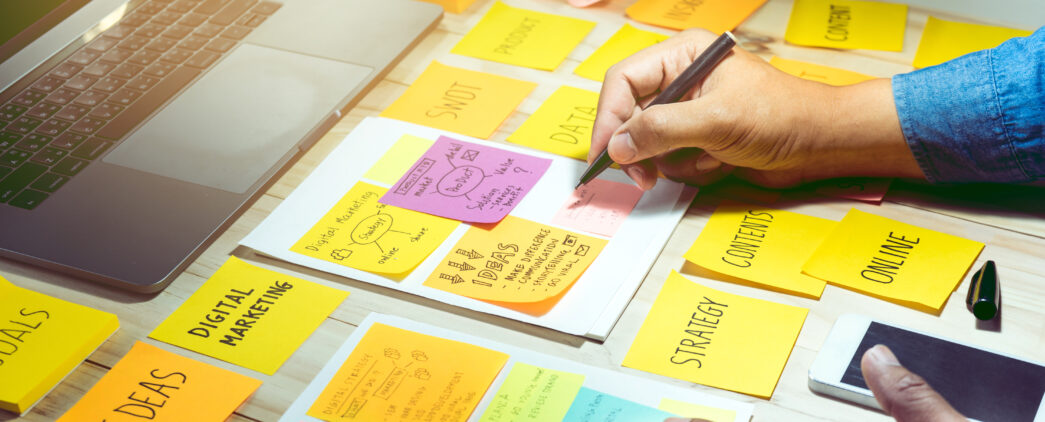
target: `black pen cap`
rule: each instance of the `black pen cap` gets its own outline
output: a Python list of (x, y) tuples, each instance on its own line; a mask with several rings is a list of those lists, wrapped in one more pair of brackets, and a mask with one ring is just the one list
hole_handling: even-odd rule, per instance
[(997, 278), (997, 273), (994, 261), (988, 260), (979, 271), (974, 274), (970, 284), (969, 290), (966, 301), (967, 305), (976, 318), (982, 320), (989, 320), (994, 318), (998, 313), (1000, 302), (1000, 285)]

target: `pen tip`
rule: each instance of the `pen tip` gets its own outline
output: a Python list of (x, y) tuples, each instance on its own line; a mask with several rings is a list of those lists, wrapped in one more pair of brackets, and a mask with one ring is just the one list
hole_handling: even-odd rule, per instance
[(575, 190), (584, 185), (584, 181), (580, 182), (576, 185), (574, 189), (575, 189)]

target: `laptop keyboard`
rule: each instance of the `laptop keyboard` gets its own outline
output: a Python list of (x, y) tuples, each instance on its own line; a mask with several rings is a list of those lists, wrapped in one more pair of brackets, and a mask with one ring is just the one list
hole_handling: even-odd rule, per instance
[(180, 90), (201, 74), (281, 6), (277, 3), (255, 0), (149, 0), (132, 10), (113, 26), (76, 51), (26, 88), (0, 106), (0, 203), (32, 210), (123, 138)]

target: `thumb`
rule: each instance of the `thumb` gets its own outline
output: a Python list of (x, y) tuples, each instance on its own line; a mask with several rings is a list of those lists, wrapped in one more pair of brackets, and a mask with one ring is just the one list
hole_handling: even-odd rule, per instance
[(704, 147), (697, 143), (708, 136), (715, 126), (715, 113), (709, 112), (706, 107), (701, 107), (700, 99), (677, 103), (658, 105), (636, 112), (614, 132), (609, 141), (608, 150), (613, 161), (622, 164), (629, 164), (657, 156), (672, 150), (688, 147)]
[(893, 353), (885, 345), (877, 345), (866, 351), (861, 360), (861, 369), (865, 380), (883, 410), (899, 422), (966, 422), (965, 418), (950, 406), (924, 379), (901, 366)]

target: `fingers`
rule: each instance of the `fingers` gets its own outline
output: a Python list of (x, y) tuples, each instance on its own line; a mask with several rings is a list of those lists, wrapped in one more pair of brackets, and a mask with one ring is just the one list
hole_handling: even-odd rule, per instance
[(861, 360), (861, 369), (866, 382), (884, 411), (899, 422), (966, 422), (965, 418), (956, 411), (934, 390), (922, 378), (903, 367), (889, 349), (882, 345), (877, 345), (866, 351)]
[(713, 143), (727, 129), (727, 106), (710, 96), (678, 103), (653, 106), (635, 114), (616, 130), (608, 143), (609, 156), (617, 163), (628, 164), (654, 157), (676, 149), (691, 147), (703, 148)]
[(693, 148), (682, 148), (657, 157), (652, 160), (660, 171), (669, 179), (693, 185), (702, 186), (714, 183), (729, 175), (734, 167), (724, 164), (710, 154), (699, 149)]
[(636, 184), (642, 190), (647, 191), (651, 189), (655, 186), (659, 172), (652, 162), (648, 161), (644, 161), (628, 165), (621, 165), (622, 169)]

